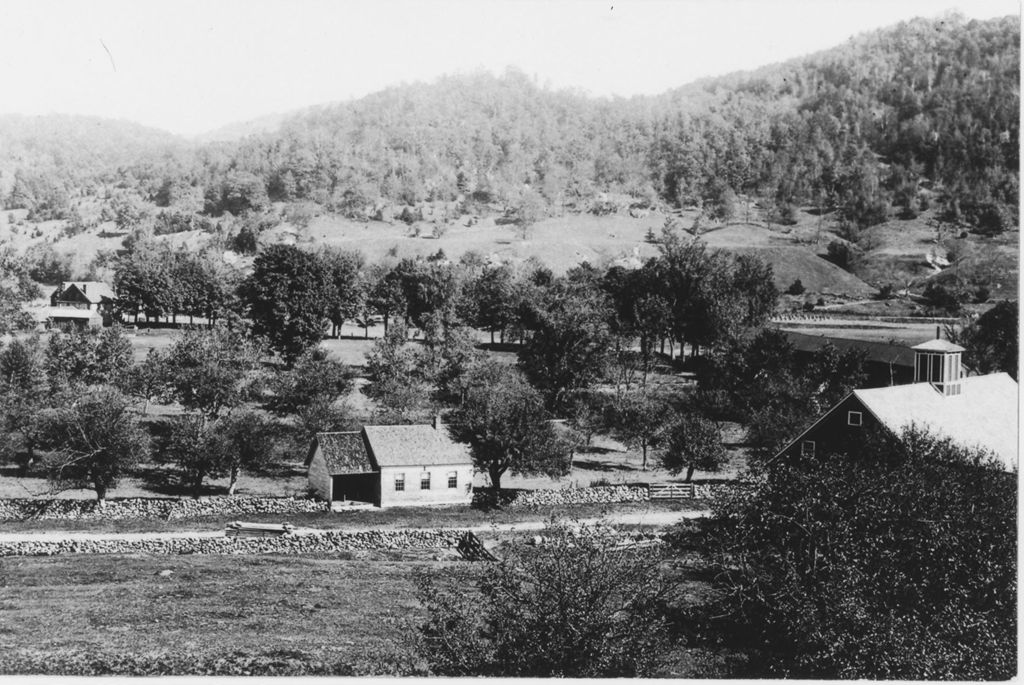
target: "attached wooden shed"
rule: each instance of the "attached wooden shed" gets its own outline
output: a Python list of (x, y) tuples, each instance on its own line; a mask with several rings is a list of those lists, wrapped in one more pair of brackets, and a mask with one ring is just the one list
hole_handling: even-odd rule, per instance
[(472, 499), (473, 466), (468, 447), (451, 439), (446, 428), (440, 425), (406, 425), (402, 426), (366, 426), (359, 432), (320, 433), (314, 438), (306, 461), (310, 488), (318, 497), (327, 501), (347, 501), (368, 502), (380, 507), (432, 505), (437, 504), (468, 504)]

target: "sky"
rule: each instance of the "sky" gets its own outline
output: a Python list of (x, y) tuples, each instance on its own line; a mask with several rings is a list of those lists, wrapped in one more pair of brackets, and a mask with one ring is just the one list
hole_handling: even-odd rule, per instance
[(917, 16), (934, 17), (953, 10), (978, 19), (1020, 14), (1019, 0), (829, 0), (87, 0), (0, 0), (0, 113), (40, 114), (55, 113), (84, 114), (129, 120), (184, 135), (195, 135), (226, 125), (324, 103), (357, 98), (389, 86), (435, 79), (442, 75), (486, 70), (497, 73), (514, 66), (552, 88), (575, 88), (596, 96), (656, 94), (700, 78), (759, 67), (835, 46), (855, 35)]

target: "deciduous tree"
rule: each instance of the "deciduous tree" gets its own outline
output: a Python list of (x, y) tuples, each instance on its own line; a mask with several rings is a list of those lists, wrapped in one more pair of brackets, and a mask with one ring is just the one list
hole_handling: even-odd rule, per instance
[(469, 444), (476, 469), (487, 473), (494, 488), (500, 489), (502, 476), (507, 472), (518, 474), (542, 474), (554, 477), (563, 475), (568, 471), (570, 447), (559, 438), (551, 425), (541, 396), (516, 369), (495, 362), (480, 367), (471, 381), (464, 403), (451, 419), (452, 431), (457, 439)]
[(70, 403), (47, 413), (42, 446), (52, 450), (49, 464), (51, 477), (57, 484), (81, 487), (91, 486), (95, 490), (98, 501), (103, 504), (110, 489), (116, 487), (118, 480), (142, 459), (148, 452), (148, 436), (141, 427), (126, 398), (115, 387), (93, 387), (80, 396), (70, 398)]

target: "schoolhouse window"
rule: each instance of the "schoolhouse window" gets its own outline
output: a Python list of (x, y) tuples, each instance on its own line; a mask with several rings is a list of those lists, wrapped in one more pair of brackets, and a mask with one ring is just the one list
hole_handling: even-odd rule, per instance
[(801, 449), (801, 455), (806, 456), (813, 457), (815, 454), (815, 441), (810, 440), (806, 440), (802, 442)]
[(447, 485), (449, 489), (454, 489), (458, 487), (458, 480), (457, 471), (447, 473)]
[(429, 490), (431, 483), (431, 476), (430, 472), (425, 472), (421, 474), (420, 489), (423, 490)]
[(848, 426), (862, 426), (862, 413), (855, 411), (848, 411)]
[(395, 474), (394, 487), (395, 491), (404, 491), (405, 487), (405, 474)]

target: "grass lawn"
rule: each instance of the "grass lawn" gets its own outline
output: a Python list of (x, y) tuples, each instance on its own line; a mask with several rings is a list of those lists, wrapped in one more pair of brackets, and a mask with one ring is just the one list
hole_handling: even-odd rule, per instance
[[(341, 664), (337, 671), (359, 675), (407, 673), (422, 666), (410, 639), (424, 614), (415, 594), (415, 575), (425, 569), (442, 574), (468, 563), (437, 559), (444, 551), (395, 554), (342, 554), (320, 557), (242, 556), (184, 556), (100, 555), (67, 557), (6, 559), (0, 562), (4, 581), (0, 588), (0, 672), (40, 671), (38, 664), (82, 663), (84, 654), (98, 662), (171, 658), (177, 665), (175, 672), (186, 674), (221, 657), (262, 657), (271, 662)], [(704, 651), (677, 647), (671, 651), (665, 675), (680, 677), (708, 677), (720, 672), (723, 657)], [(708, 592), (706, 581), (684, 577), (683, 595), (696, 602)]]

